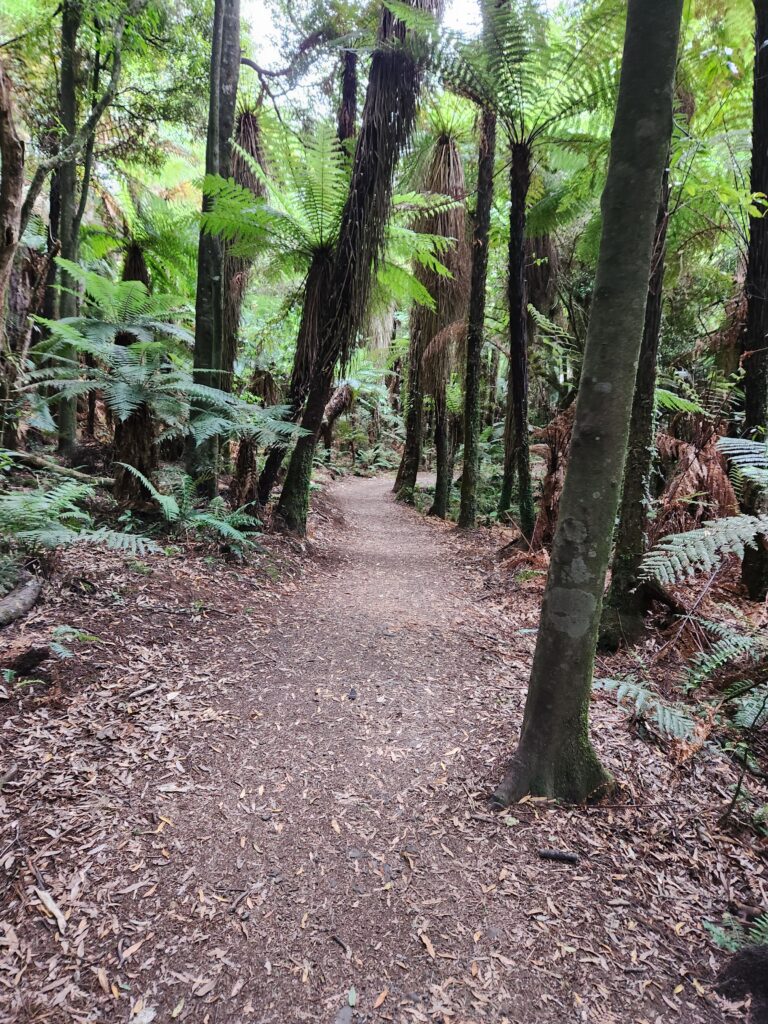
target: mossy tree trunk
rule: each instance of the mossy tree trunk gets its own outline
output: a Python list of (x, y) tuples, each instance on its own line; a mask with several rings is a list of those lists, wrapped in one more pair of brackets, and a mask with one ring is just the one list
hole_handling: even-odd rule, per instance
[(649, 605), (649, 593), (639, 579), (640, 566), (647, 547), (647, 529), (650, 504), (650, 482), (654, 451), (655, 396), (661, 323), (667, 225), (669, 216), (669, 170), (667, 166), (663, 176), (661, 197), (657, 217), (652, 267), (648, 290), (642, 339), (633, 400), (623, 487), (611, 569), (611, 583), (603, 607), (600, 636), (600, 646), (613, 651), (623, 643), (633, 644), (639, 640), (644, 628), (644, 617)]
[(602, 232), (592, 313), (589, 325), (569, 463), (558, 518), (519, 745), (505, 777), (492, 800), (502, 807), (528, 793), (576, 802), (594, 797), (610, 787), (610, 777), (600, 764), (589, 737), (588, 718), (597, 631), (623, 471), (646, 302), (661, 181), (671, 131), (673, 84), (683, 0), (629, 0), (622, 66), (606, 184), (602, 199)]
[(512, 503), (513, 484), (516, 476), (521, 530), (525, 538), (531, 538), (535, 524), (535, 512), (532, 493), (528, 428), (528, 326), (527, 293), (525, 269), (526, 255), (525, 233), (527, 199), (531, 175), (531, 149), (527, 142), (512, 144), (510, 171), (510, 225), (508, 275), (509, 340), (510, 348), (506, 418), (504, 468), (499, 507), (500, 516), (507, 513)]
[[(490, 221), (493, 198), (493, 185), (496, 133), (496, 115), (485, 108), (481, 114), (478, 162), (477, 198), (474, 223), (466, 355), (464, 421), (464, 454), (461, 491), (461, 500), (458, 525), (464, 528), (474, 527), (477, 514), (477, 485), (480, 461), (479, 447), (481, 424), (481, 384)], [(495, 378), (493, 386), (495, 396)]]
[[(768, 401), (768, 219), (762, 215), (750, 218), (750, 228), (746, 279), (747, 321), (742, 340), (742, 364), (744, 371), (745, 413), (744, 427), (745, 435), (765, 438), (766, 412)], [(755, 55), (753, 77), (753, 116), (751, 182), (751, 192), (768, 193), (768, 44), (768, 6), (764, 0), (755, 0)], [(757, 547), (746, 549), (742, 565), (742, 579), (752, 600), (763, 601), (768, 593), (768, 549), (762, 540)], [(763, 511), (762, 497), (753, 490), (746, 498), (746, 510), (750, 512)]]

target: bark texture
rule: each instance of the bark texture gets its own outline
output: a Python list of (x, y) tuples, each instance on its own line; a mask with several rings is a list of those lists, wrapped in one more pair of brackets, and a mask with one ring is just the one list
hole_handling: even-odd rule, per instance
[(656, 226), (652, 267), (647, 297), (643, 333), (635, 385), (623, 486), (611, 571), (611, 584), (603, 607), (600, 642), (605, 649), (615, 650), (623, 643), (635, 644), (642, 634), (644, 615), (648, 610), (651, 593), (639, 579), (640, 564), (647, 548), (647, 528), (650, 503), (650, 481), (654, 450), (655, 389), (662, 314), (662, 303), (667, 227), (669, 215), (669, 170), (667, 166), (664, 173)]
[(507, 513), (512, 503), (513, 484), (516, 476), (521, 530), (525, 538), (531, 538), (535, 524), (535, 513), (532, 494), (528, 429), (528, 321), (526, 275), (526, 244), (525, 233), (527, 197), (531, 179), (531, 151), (528, 142), (512, 144), (510, 171), (510, 225), (508, 275), (508, 296), (510, 349), (505, 436), (504, 471), (499, 506), (500, 515)]
[(569, 463), (560, 508), (519, 745), (493, 801), (502, 807), (528, 793), (574, 801), (589, 799), (606, 790), (611, 781), (594, 752), (589, 738), (588, 715), (597, 631), (626, 452), (635, 379), (642, 334), (661, 181), (671, 131), (673, 85), (683, 0), (629, 0), (624, 51), (607, 178), (602, 200), (603, 224), (591, 319), (588, 332)]
[[(479, 470), (479, 444), (481, 425), (481, 379), (490, 224), (493, 195), (493, 182), (496, 134), (496, 117), (490, 110), (483, 110), (481, 114), (478, 163), (477, 199), (474, 223), (465, 374), (464, 437), (464, 455), (462, 475), (461, 500), (458, 525), (464, 528), (474, 527), (477, 514), (477, 485)], [(493, 387), (495, 396), (495, 377)]]
[[(215, 0), (214, 11), (209, 84), (209, 106), (205, 166), (207, 174), (228, 176), (230, 167), (231, 140), (233, 131), (240, 62), (240, 32), (239, 0)], [(224, 250), (221, 240), (214, 234), (202, 231), (199, 236), (195, 320), (194, 366), (197, 382), (219, 389), (222, 385), (223, 333), (223, 272)], [(216, 491), (218, 466), (218, 438), (213, 438), (198, 447), (188, 446), (187, 467), (191, 475), (204, 479), (204, 488), (211, 496)], [(203, 212), (210, 210), (211, 200), (207, 196), (203, 198)]]
[[(764, 437), (768, 396), (768, 218), (751, 216), (745, 291), (747, 299), (747, 321), (741, 344), (741, 359), (744, 372), (745, 414), (744, 429), (747, 436)], [(755, 0), (755, 55), (753, 77), (753, 115), (751, 181), (750, 187), (753, 192), (768, 193), (768, 44), (768, 4), (763, 0)], [(742, 566), (742, 578), (752, 599), (763, 601), (768, 593), (768, 550), (762, 539), (756, 548), (746, 548)], [(752, 493), (745, 503), (747, 512), (762, 510), (759, 495)]]

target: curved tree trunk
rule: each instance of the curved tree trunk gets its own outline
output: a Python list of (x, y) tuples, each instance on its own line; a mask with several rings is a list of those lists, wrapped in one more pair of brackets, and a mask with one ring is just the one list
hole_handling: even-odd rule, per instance
[(528, 143), (515, 143), (512, 147), (510, 174), (510, 223), (508, 292), (510, 349), (505, 437), (504, 471), (499, 506), (500, 515), (507, 513), (512, 503), (513, 481), (517, 475), (520, 526), (524, 537), (530, 539), (535, 525), (535, 512), (532, 494), (528, 429), (528, 329), (527, 294), (525, 272), (526, 250), (525, 238), (526, 206), (531, 173), (531, 152)]
[[(496, 132), (496, 115), (488, 110), (483, 110), (481, 116), (478, 161), (477, 201), (474, 227), (468, 321), (465, 380), (464, 429), (464, 454), (461, 491), (461, 501), (458, 525), (464, 528), (474, 527), (477, 513), (477, 483), (479, 471), (479, 445), (481, 425), (481, 376), (484, 329), (490, 222), (493, 199), (493, 184)], [(495, 377), (492, 384), (495, 397)]]
[[(312, 379), (312, 368), (319, 352), (321, 313), (332, 279), (332, 253), (323, 250), (315, 253), (305, 281), (302, 316), (298, 332), (291, 379), (286, 403), (291, 411), (291, 421), (295, 422), (299, 419)], [(287, 449), (286, 445), (273, 445), (269, 450), (258, 481), (257, 496), (259, 505), (266, 506), (279, 474)]]
[[(333, 258), (332, 283), (323, 306), (320, 335), (320, 350), (313, 371), (313, 383), (301, 423), (308, 433), (299, 438), (293, 451), (277, 512), (290, 528), (300, 533), (305, 532), (313, 456), (336, 363), (347, 356), (353, 346), (366, 314), (372, 279), (372, 269), (381, 251), (390, 210), (394, 170), (414, 125), (420, 81), (420, 69), (408, 49), (405, 26), (387, 8), (381, 14), (379, 37), (383, 44), (373, 54), (362, 122), (356, 145), (349, 193), (342, 214), (339, 235)], [(407, 45), (391, 45), (396, 40)]]
[(648, 291), (642, 340), (633, 400), (628, 446), (618, 524), (611, 567), (611, 584), (603, 606), (600, 643), (604, 649), (615, 650), (623, 643), (635, 644), (642, 634), (644, 626), (643, 619), (650, 602), (650, 593), (639, 579), (640, 564), (647, 548), (646, 535), (650, 502), (650, 480), (654, 450), (654, 424), (657, 365), (661, 323), (666, 237), (669, 212), (669, 169), (665, 168), (662, 186), (662, 193), (657, 218), (652, 268)]
[[(751, 218), (745, 291), (747, 298), (747, 322), (742, 341), (742, 364), (744, 371), (745, 413), (744, 431), (749, 436), (762, 437), (766, 424), (766, 409), (768, 402), (768, 218), (760, 216)], [(755, 0), (755, 56), (753, 78), (753, 113), (751, 191), (764, 194), (768, 192), (768, 45), (768, 6), (764, 0)], [(768, 550), (762, 540), (758, 547), (746, 549), (742, 564), (742, 579), (752, 599), (763, 601), (768, 593)], [(747, 496), (746, 511), (754, 512), (762, 509), (760, 497), (755, 491)]]
[(493, 801), (502, 807), (528, 793), (578, 802), (596, 796), (612, 784), (589, 740), (588, 715), (597, 631), (623, 470), (647, 295), (659, 193), (672, 124), (672, 94), (683, 0), (629, 0), (622, 67), (607, 179), (602, 199), (603, 225), (594, 294), (570, 456), (560, 508), (519, 745)]

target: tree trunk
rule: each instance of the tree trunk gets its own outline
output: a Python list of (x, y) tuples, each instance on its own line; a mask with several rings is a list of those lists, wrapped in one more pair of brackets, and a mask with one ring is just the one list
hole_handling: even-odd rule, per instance
[(683, 0), (629, 0), (624, 50), (608, 173), (602, 200), (602, 236), (569, 463), (558, 518), (519, 745), (505, 777), (492, 800), (502, 807), (528, 793), (572, 801), (587, 800), (606, 790), (612, 782), (594, 752), (589, 738), (588, 715), (597, 631), (624, 464), (650, 272), (651, 257), (662, 175), (672, 126), (672, 93)]
[[(744, 431), (747, 436), (763, 437), (766, 423), (766, 408), (768, 400), (768, 219), (762, 215), (750, 218), (750, 231), (745, 289), (747, 298), (747, 321), (742, 340), (742, 364), (744, 371), (745, 413)], [(768, 29), (768, 6), (764, 0), (755, 0), (755, 55), (753, 77), (753, 125), (752, 138), (751, 191), (766, 194), (768, 190)], [(768, 593), (768, 550), (762, 540), (757, 548), (746, 548), (742, 564), (742, 578), (751, 599), (763, 601)], [(753, 488), (745, 501), (746, 511), (753, 513), (764, 509), (759, 495)]]
[(358, 62), (357, 53), (353, 50), (344, 50), (342, 56), (342, 81), (340, 105), (338, 111), (337, 130), (338, 138), (342, 143), (354, 137), (356, 130), (357, 98), (357, 66)]
[[(476, 210), (474, 226), (466, 356), (464, 420), (464, 454), (461, 493), (461, 501), (458, 525), (464, 528), (475, 527), (477, 511), (477, 483), (480, 463), (479, 446), (481, 423), (481, 371), (484, 330), (490, 222), (493, 197), (493, 183), (496, 131), (496, 116), (485, 108), (481, 114)], [(492, 384), (495, 398), (495, 378)]]
[(406, 26), (386, 8), (381, 13), (379, 38), (382, 43), (372, 55), (366, 99), (356, 145), (349, 191), (341, 218), (338, 242), (334, 250), (331, 286), (321, 312), (320, 348), (313, 372), (314, 379), (301, 425), (310, 432), (299, 439), (294, 449), (277, 512), (290, 527), (300, 533), (305, 531), (312, 463), (325, 405), (336, 362), (350, 353), (366, 314), (372, 279), (372, 269), (382, 249), (390, 210), (394, 170), (414, 124), (420, 81), (420, 70), (407, 45), (391, 45), (396, 41), (406, 43)]
[(118, 503), (128, 508), (137, 508), (148, 503), (151, 497), (141, 481), (122, 464), (134, 467), (151, 481), (158, 466), (157, 447), (154, 443), (154, 432), (155, 428), (151, 408), (144, 402), (124, 420), (117, 420), (115, 428), (114, 445), (114, 496)]
[(505, 437), (504, 471), (498, 512), (502, 517), (511, 507), (514, 478), (517, 474), (520, 526), (524, 537), (530, 539), (535, 525), (535, 513), (532, 494), (528, 429), (528, 331), (527, 294), (525, 274), (526, 249), (525, 240), (526, 205), (531, 173), (531, 152), (528, 143), (513, 143), (512, 148), (510, 174), (510, 225), (508, 279), (509, 332), (510, 349)]
[(655, 395), (661, 322), (666, 238), (669, 213), (669, 169), (665, 168), (656, 225), (652, 267), (647, 296), (644, 325), (634, 393), (623, 487), (611, 569), (611, 584), (604, 603), (601, 623), (600, 646), (607, 650), (616, 650), (623, 643), (633, 644), (639, 640), (644, 628), (644, 616), (649, 606), (649, 593), (638, 577), (641, 562), (646, 550), (646, 534), (650, 501), (650, 480), (654, 450)]
[(445, 520), (449, 509), (453, 472), (453, 454), (452, 433), (450, 429), (450, 416), (447, 409), (445, 386), (443, 386), (441, 393), (435, 396), (435, 430), (434, 434), (436, 453), (436, 479), (433, 503), (427, 514)]
[(418, 324), (412, 324), (410, 336), (407, 386), (406, 393), (405, 443), (403, 453), (393, 489), (398, 500), (412, 505), (421, 461), (424, 399), (422, 383), (422, 357), (423, 353), (422, 332)]
[(299, 438), (294, 448), (276, 512), (276, 516), (287, 530), (303, 536), (306, 531), (312, 470), (315, 450), (322, 423), (324, 411), (330, 396), (333, 377), (333, 365), (315, 373), (311, 383), (301, 424), (309, 432)]
[[(319, 350), (320, 341), (319, 336), (321, 311), (331, 284), (332, 261), (330, 252), (324, 250), (315, 252), (305, 281), (301, 323), (298, 332), (291, 379), (286, 402), (291, 411), (290, 420), (295, 423), (299, 418), (312, 378), (312, 368)], [(287, 449), (285, 445), (276, 444), (270, 448), (258, 482), (257, 494), (259, 505), (266, 506), (279, 474)]]
[(21, 227), (22, 195), (24, 180), (25, 147), (15, 127), (12, 87), (4, 68), (0, 63), (0, 158), (2, 162), (2, 176), (0, 180), (0, 438), (8, 438), (14, 430), (13, 392), (16, 373), (6, 330), (7, 295), (14, 259), (20, 239)]
[[(79, 0), (64, 0), (62, 7), (60, 104), (59, 116), (64, 132), (62, 148), (67, 149), (74, 142), (77, 124), (77, 40), (82, 18), (82, 6)], [(76, 223), (77, 199), (77, 157), (74, 156), (59, 167), (60, 207), (60, 224), (59, 233), (62, 258), (76, 262), (78, 257), (79, 227)], [(58, 401), (58, 444), (60, 453), (69, 459), (72, 455), (76, 439), (77, 399), (61, 397)], [(59, 314), (61, 318), (77, 316), (77, 282), (63, 270), (60, 275), (62, 289), (59, 300)], [(65, 354), (70, 359), (74, 358), (74, 350), (69, 349)]]
[(488, 370), (487, 389), (487, 399), (483, 422), (484, 427), (492, 427), (496, 421), (497, 415), (497, 401), (498, 379), (501, 353), (495, 345), (491, 352)]
[[(209, 83), (209, 109), (207, 133), (205, 168), (207, 174), (225, 176), (229, 175), (231, 140), (233, 130), (240, 61), (240, 37), (239, 0), (215, 0)], [(222, 384), (223, 293), (223, 245), (218, 236), (201, 230), (199, 238), (194, 357), (194, 367), (197, 381), (209, 387), (220, 388)], [(201, 480), (203, 490), (211, 496), (216, 493), (218, 466), (218, 438), (214, 437), (196, 448), (190, 441), (187, 454), (187, 467), (190, 474)], [(211, 208), (211, 197), (203, 196), (203, 213)]]

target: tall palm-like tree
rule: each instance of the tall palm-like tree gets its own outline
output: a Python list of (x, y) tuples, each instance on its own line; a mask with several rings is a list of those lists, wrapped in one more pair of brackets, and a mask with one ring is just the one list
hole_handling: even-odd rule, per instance
[[(313, 457), (337, 361), (346, 358), (355, 344), (367, 310), (375, 268), (385, 243), (396, 164), (413, 128), (421, 82), (421, 65), (411, 46), (412, 34), (402, 19), (385, 7), (381, 13), (378, 45), (372, 57), (360, 131), (356, 143), (348, 195), (341, 218), (339, 236), (334, 250), (330, 287), (321, 311), (320, 345), (301, 425), (308, 431), (299, 441), (294, 449), (277, 511), (289, 529), (305, 532)], [(435, 11), (440, 0), (416, 0), (408, 5), (412, 11)]]
[[(422, 185), (425, 191), (449, 196), (457, 201), (455, 205), (422, 218), (415, 225), (415, 229), (451, 240), (452, 245), (442, 260), (451, 273), (450, 277), (428, 266), (416, 266), (415, 275), (434, 298), (434, 308), (415, 304), (410, 317), (410, 332), (405, 445), (394, 488), (399, 500), (412, 503), (421, 457), (424, 385), (422, 364), (433, 340), (455, 321), (465, 319), (469, 270), (469, 257), (464, 199), (466, 191), (464, 171), (459, 145), (463, 132), (460, 114), (454, 107), (437, 108), (431, 113), (429, 131), (433, 138), (426, 156)], [(438, 471), (441, 479), (449, 468), (445, 458), (445, 373), (450, 362), (440, 356), (446, 354), (450, 339), (445, 336), (446, 344), (432, 350), (430, 362), (430, 390), (436, 404), (436, 426), (439, 452)]]
[(612, 92), (612, 59), (616, 53), (616, 4), (602, 4), (585, 16), (561, 21), (550, 18), (541, 0), (510, 0), (504, 3), (482, 0), (484, 21), (483, 45), (447, 48), (441, 59), (448, 84), (495, 114), (507, 145), (510, 196), (507, 300), (509, 317), (508, 391), (505, 430), (505, 458), (499, 513), (509, 513), (516, 476), (522, 534), (530, 538), (535, 525), (528, 433), (528, 304), (526, 284), (526, 214), (530, 187), (538, 159), (587, 114), (606, 107)]

